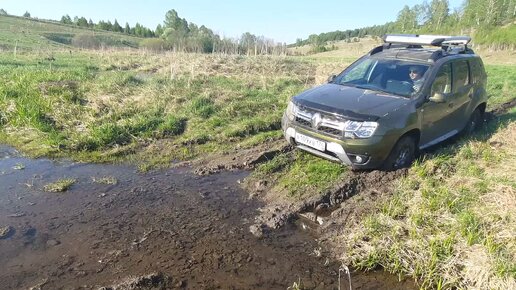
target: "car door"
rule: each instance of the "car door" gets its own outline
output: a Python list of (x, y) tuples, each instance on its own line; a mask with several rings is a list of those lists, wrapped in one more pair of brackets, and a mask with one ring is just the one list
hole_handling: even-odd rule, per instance
[(428, 100), (423, 104), (420, 111), (422, 116), (421, 121), (421, 136), (420, 141), (421, 147), (427, 147), (437, 143), (445, 139), (454, 134), (454, 126), (450, 124), (453, 120), (451, 115), (452, 109), (448, 100), (453, 92), (452, 73), (452, 64), (449, 62), (441, 65), (431, 86), (429, 97), (439, 94), (443, 95), (444, 101), (442, 102), (435, 102)]
[(471, 81), (470, 69), (468, 61), (464, 59), (452, 62), (452, 74), (453, 78), (452, 85), (452, 91), (447, 100), (450, 117), (450, 122), (449, 126), (454, 130), (461, 131), (469, 120), (470, 115), (467, 111), (474, 92), (474, 88)]

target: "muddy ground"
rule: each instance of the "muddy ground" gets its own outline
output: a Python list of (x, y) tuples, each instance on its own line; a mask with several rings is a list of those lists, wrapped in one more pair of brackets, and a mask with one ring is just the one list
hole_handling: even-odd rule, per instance
[[(242, 189), (239, 183), (249, 174), (245, 171), (224, 171), (204, 176), (191, 174), (192, 168), (186, 167), (139, 174), (134, 167), (111, 165), (79, 164), (66, 161), (32, 160), (21, 157), (17, 151), (0, 145), (0, 230), (0, 289), (133, 289), (286, 289), (299, 281), (304, 289), (338, 289), (339, 283), (348, 286), (349, 280), (343, 271), (339, 282), (339, 263), (317, 241), (319, 232), (308, 220), (300, 219), (294, 223), (281, 223), (273, 230), (255, 230), (264, 228), (262, 221), (283, 215), (267, 215), (269, 207)], [(398, 278), (381, 272), (365, 273), (351, 271), (352, 289), (415, 289), (411, 281), (398, 282)], [(75, 178), (76, 182), (68, 191), (60, 193), (43, 191), (44, 185), (65, 177)], [(103, 177), (112, 177), (116, 184), (97, 183)], [(338, 193), (327, 197), (330, 204), (344, 194)]]

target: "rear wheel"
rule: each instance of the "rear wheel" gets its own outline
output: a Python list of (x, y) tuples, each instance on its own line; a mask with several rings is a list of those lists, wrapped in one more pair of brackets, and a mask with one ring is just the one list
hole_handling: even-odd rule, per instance
[(464, 134), (471, 134), (480, 127), (481, 123), (482, 125), (483, 118), (481, 110), (478, 107), (471, 115), (466, 126), (464, 130)]
[(415, 158), (416, 148), (416, 143), (414, 138), (410, 136), (405, 136), (398, 140), (398, 141), (392, 150), (390, 154), (386, 160), (384, 164), (383, 169), (388, 171), (395, 170), (403, 168), (410, 167)]

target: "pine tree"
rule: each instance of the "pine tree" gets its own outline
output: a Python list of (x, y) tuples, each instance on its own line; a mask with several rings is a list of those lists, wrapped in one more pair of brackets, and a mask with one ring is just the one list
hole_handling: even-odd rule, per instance
[(113, 31), (118, 32), (123, 32), (123, 28), (119, 25), (118, 21), (115, 18), (115, 21), (113, 25)]
[(88, 27), (88, 22), (86, 18), (85, 17), (81, 17), (77, 20), (76, 24), (80, 27)]
[(161, 25), (162, 24), (158, 24), (155, 31), (156, 36), (161, 37), (164, 31)]
[(66, 24), (73, 24), (73, 23), (69, 15), (66, 15), (62, 17), (60, 21), (61, 23)]
[(32, 17), (31, 16), (31, 15), (27, 10), (23, 15), (23, 17), (28, 18)]
[(0, 15), (4, 15), (4, 16), (9, 14), (3, 9), (0, 9)]

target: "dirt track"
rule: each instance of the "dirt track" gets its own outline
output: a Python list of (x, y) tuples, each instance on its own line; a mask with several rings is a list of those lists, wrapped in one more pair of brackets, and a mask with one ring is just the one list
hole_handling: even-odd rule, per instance
[[(304, 232), (292, 225), (284, 227), (258, 239), (248, 231), (263, 204), (249, 198), (237, 183), (248, 174), (242, 171), (224, 172), (206, 176), (196, 176), (179, 169), (139, 174), (131, 167), (54, 162), (47, 160), (31, 160), (19, 157), (15, 151), (6, 147), (0, 147), (0, 227), (9, 227), (9, 232), (0, 241), (0, 289), (95, 289), (117, 285), (137, 289), (285, 289), (300, 279), (306, 289), (337, 289), (339, 264), (329, 259), (317, 244), (311, 232)], [(398, 283), (397, 278), (380, 273), (352, 273), (353, 289), (413, 289), (411, 282)], [(52, 193), (41, 191), (45, 184), (63, 177), (75, 177), (78, 181), (68, 192)], [(119, 182), (115, 185), (98, 184), (92, 181), (92, 177), (99, 177), (113, 175)], [(347, 278), (340, 281), (345, 285)]]

